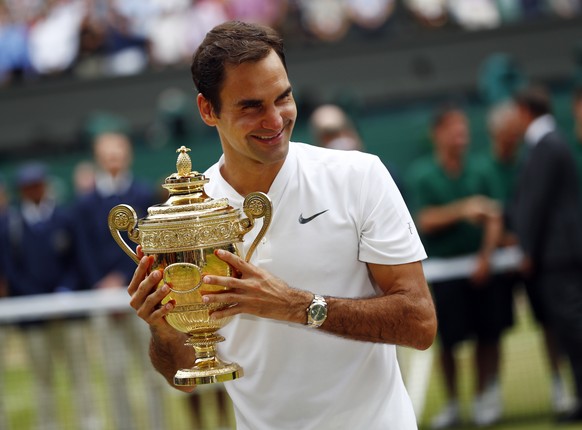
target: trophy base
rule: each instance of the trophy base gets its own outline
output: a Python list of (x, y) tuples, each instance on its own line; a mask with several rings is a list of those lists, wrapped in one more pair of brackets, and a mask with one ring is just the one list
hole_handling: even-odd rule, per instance
[(174, 377), (174, 384), (177, 386), (192, 386), (230, 381), (240, 378), (244, 375), (242, 367), (235, 363), (226, 363), (214, 360), (211, 367), (195, 367), (188, 369), (181, 369), (177, 371)]

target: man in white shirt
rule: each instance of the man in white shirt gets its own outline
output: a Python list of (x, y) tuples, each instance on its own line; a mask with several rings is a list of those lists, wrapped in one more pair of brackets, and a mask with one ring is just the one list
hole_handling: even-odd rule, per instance
[[(314, 429), (353, 428), (406, 430), (417, 428), (414, 413), (397, 365), (395, 344), (425, 349), (432, 344), (436, 330), (435, 310), (420, 263), (426, 256), (411, 217), (388, 171), (376, 156), (355, 152), (336, 151), (289, 141), (297, 113), (288, 77), (281, 38), (268, 27), (229, 21), (211, 30), (195, 55), (192, 66), (193, 79), (198, 90), (197, 104), (204, 123), (217, 129), (223, 149), (221, 160), (206, 172), (211, 182), (205, 187), (210, 196), (227, 197), (231, 205), (239, 208), (248, 192), (261, 191), (270, 195), (274, 210), (271, 226), (249, 264), (232, 253), (217, 251), (216, 255), (240, 272), (240, 278), (205, 276), (202, 282), (230, 288), (223, 293), (205, 295), (206, 303), (227, 303), (233, 306), (213, 313), (212, 318), (236, 317), (222, 330), (227, 340), (220, 345), (221, 354), (245, 366), (246, 377), (224, 384), (233, 401), (238, 429)], [(164, 320), (175, 304), (158, 305), (168, 293), (167, 286), (156, 290), (160, 271), (146, 275), (152, 262), (151, 257), (143, 257), (129, 286), (132, 307), (150, 326), (152, 334), (150, 353), (154, 365), (172, 384), (175, 371), (193, 362), (193, 351), (183, 346), (185, 335), (172, 329)], [(176, 387), (190, 392), (193, 387)], [(318, 316), (307, 311), (317, 309)]]

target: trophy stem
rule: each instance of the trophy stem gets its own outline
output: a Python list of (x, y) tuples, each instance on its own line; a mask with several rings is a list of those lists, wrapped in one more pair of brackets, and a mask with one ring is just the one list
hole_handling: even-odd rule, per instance
[(174, 384), (178, 386), (191, 386), (221, 382), (237, 379), (243, 376), (243, 370), (237, 363), (227, 363), (221, 360), (217, 355), (216, 344), (224, 340), (224, 337), (215, 333), (191, 333), (185, 345), (194, 347), (196, 358), (192, 367), (188, 369), (181, 369), (177, 371), (174, 377)]

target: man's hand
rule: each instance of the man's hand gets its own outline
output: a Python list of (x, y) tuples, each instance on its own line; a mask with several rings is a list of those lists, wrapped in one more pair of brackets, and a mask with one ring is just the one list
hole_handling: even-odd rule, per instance
[(119, 272), (111, 272), (99, 280), (94, 286), (95, 289), (102, 289), (121, 288), (126, 284), (126, 280), (124, 276)]
[(139, 245), (136, 252), (140, 260), (138, 266), (127, 289), (131, 297), (130, 302), (131, 307), (136, 310), (137, 315), (150, 325), (151, 329), (170, 329), (164, 318), (174, 307), (175, 303), (171, 301), (162, 306), (161, 302), (170, 292), (169, 286), (165, 285), (158, 289), (158, 284), (162, 278), (162, 272), (158, 270), (153, 271), (147, 276), (155, 257), (151, 256), (145, 257)]
[(227, 287), (228, 290), (203, 294), (204, 303), (224, 303), (230, 306), (212, 313), (211, 318), (218, 319), (244, 313), (266, 318), (304, 324), (306, 320), (306, 310), (313, 297), (311, 293), (293, 288), (280, 279), (273, 276), (269, 273), (245, 261), (231, 252), (216, 249), (215, 255), (219, 258), (233, 267), (241, 275), (237, 277), (229, 277), (209, 275), (204, 276), (202, 283)]
[(487, 197), (480, 195), (476, 195), (467, 198), (462, 201), (461, 210), (462, 217), (468, 221), (475, 224), (481, 224), (491, 216), (497, 216), (500, 212), (499, 204), (493, 200)]
[(474, 286), (481, 287), (485, 285), (489, 278), (491, 273), (490, 260), (487, 256), (480, 255), (477, 256), (476, 266), (474, 271), (471, 276), (471, 280)]

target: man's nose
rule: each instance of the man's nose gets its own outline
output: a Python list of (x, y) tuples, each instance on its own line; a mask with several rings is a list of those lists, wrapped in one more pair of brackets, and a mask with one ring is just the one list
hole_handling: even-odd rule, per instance
[(277, 106), (272, 106), (265, 110), (265, 114), (262, 120), (261, 126), (266, 129), (273, 130), (281, 130), (283, 123), (283, 118), (281, 110)]

